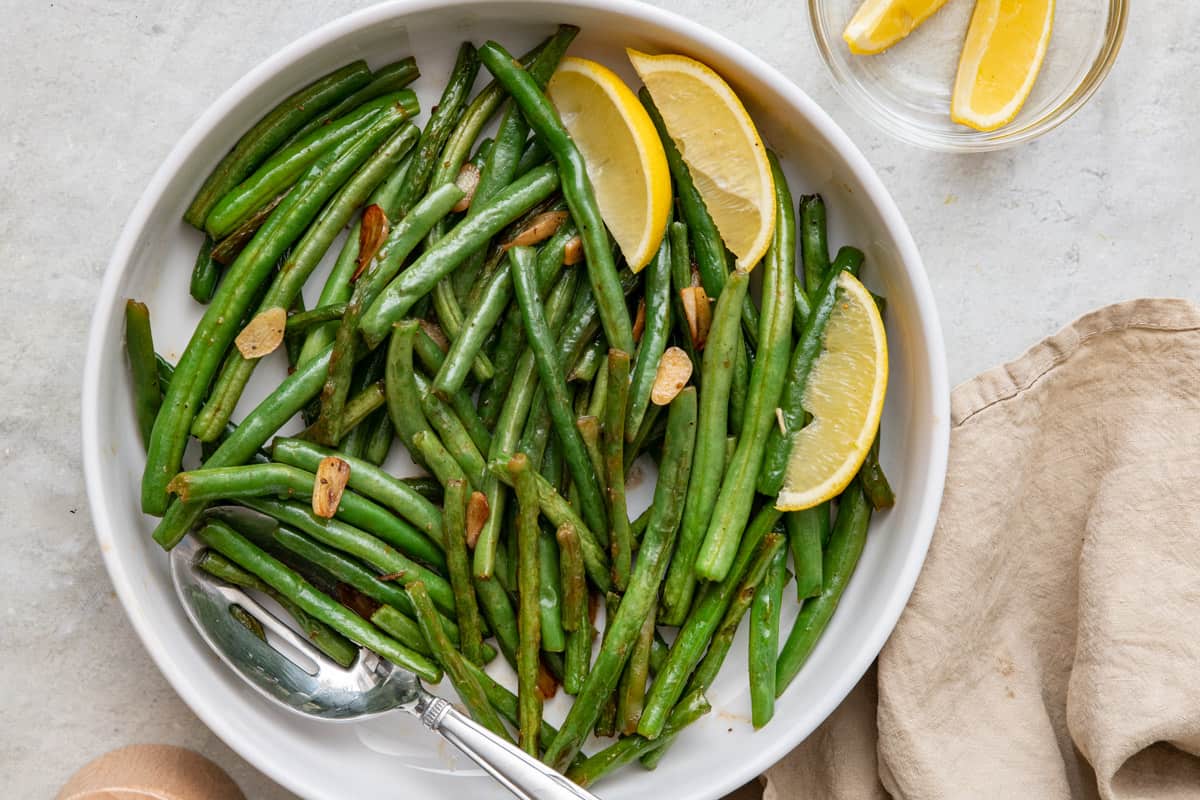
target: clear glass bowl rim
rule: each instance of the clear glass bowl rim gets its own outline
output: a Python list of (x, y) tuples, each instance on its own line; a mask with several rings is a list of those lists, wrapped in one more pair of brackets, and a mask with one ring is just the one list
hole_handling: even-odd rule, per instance
[(886, 133), (904, 142), (931, 150), (960, 153), (993, 151), (1008, 148), (1034, 140), (1064, 123), (1087, 103), (1107, 77), (1117, 57), (1123, 42), (1131, 0), (1110, 0), (1103, 43), (1092, 65), (1071, 93), (1044, 114), (1022, 125), (1009, 125), (994, 131), (982, 132), (964, 128), (960, 131), (943, 133), (926, 130), (885, 106), (854, 76), (850, 74), (834, 55), (832, 48), (842, 44), (840, 31), (831, 33), (822, 22), (821, 11), (827, 0), (809, 0), (810, 29), (822, 61), (832, 76), (835, 87), (844, 100), (861, 115)]

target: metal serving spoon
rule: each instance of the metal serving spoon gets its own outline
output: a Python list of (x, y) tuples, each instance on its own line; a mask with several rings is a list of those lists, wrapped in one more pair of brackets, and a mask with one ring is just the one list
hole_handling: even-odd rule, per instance
[[(191, 536), (171, 550), (170, 569), (175, 590), (190, 620), (217, 656), (260, 694), (294, 712), (324, 720), (346, 720), (402, 709), (419, 718), (426, 727), (440, 734), (517, 797), (527, 800), (598, 800), (592, 794), (455, 710), (449, 702), (426, 691), (415, 675), (364, 649), (349, 669), (336, 664), (242, 590), (210, 576), (194, 564), (205, 548)], [(274, 635), (304, 655), (316, 667), (313, 673), (256, 636), (229, 614), (230, 604), (240, 605)], [(220, 514), (244, 530), (257, 529), (268, 534), (277, 527), (274, 520), (242, 507), (223, 507)]]

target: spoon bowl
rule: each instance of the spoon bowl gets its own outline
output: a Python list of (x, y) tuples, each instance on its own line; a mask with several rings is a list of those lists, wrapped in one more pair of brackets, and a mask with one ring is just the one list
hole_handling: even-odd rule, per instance
[[(206, 547), (192, 534), (170, 551), (170, 578), (187, 616), (205, 642), (222, 661), (261, 695), (293, 712), (326, 721), (345, 721), (401, 709), (419, 718), (426, 727), (442, 735), (513, 794), (526, 800), (595, 800), (595, 796), (454, 709), (449, 702), (426, 691), (416, 676), (363, 647), (349, 668), (335, 663), (252, 595), (201, 570), (197, 564)], [(241, 506), (221, 506), (208, 513), (255, 539), (268, 538), (279, 526), (273, 519)], [(262, 638), (229, 613), (235, 604), (262, 625)]]

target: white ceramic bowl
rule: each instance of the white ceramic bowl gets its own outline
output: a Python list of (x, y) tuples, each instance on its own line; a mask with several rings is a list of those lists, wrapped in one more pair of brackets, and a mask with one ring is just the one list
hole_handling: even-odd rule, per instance
[[(781, 155), (796, 195), (819, 190), (828, 202), (833, 244), (854, 242), (867, 252), (866, 282), (887, 296), (892, 383), (885, 413), (883, 461), (900, 499), (896, 508), (876, 518), (865, 553), (829, 628), (811, 658), (779, 703), (775, 719), (759, 733), (750, 727), (744, 641), (740, 639), (709, 695), (715, 710), (681, 736), (672, 752), (653, 773), (632, 767), (598, 785), (599, 793), (610, 799), (716, 798), (744, 783), (778, 760), (819, 725), (846, 695), (878, 653), (906, 603), (926, 553), (941, 498), (948, 443), (948, 389), (938, 317), (916, 247), (893, 201), (860, 152), (812, 100), (752, 53), (681, 17), (627, 0), (557, 0), (485, 3), (474, 0), (407, 0), (379, 5), (339, 19), (284, 49), (241, 79), (194, 124), (159, 169), (129, 219), (102, 284), (91, 333), (83, 392), (83, 449), (88, 492), (101, 552), (131, 621), (163, 673), (194, 711), (231, 747), (287, 788), (309, 798), (498, 797), (506, 795), (405, 716), (395, 714), (357, 723), (329, 724), (302, 719), (263, 700), (220, 664), (190, 627), (172, 592), (163, 554), (150, 539), (153, 521), (139, 513), (137, 488), (144, 458), (135, 424), (122, 347), (122, 302), (130, 296), (149, 302), (159, 351), (175, 359), (201, 314), (186, 289), (199, 236), (179, 220), (195, 188), (224, 151), (267, 107), (315, 77), (358, 57), (376, 66), (412, 53), (424, 72), (418, 86), (426, 110), (439, 93), (459, 41), (497, 38), (517, 52), (565, 21), (583, 28), (572, 52), (601, 59), (633, 81), (622, 48), (687, 53), (713, 66), (737, 88), (768, 143)], [(264, 368), (245, 402), (254, 402), (283, 373)]]

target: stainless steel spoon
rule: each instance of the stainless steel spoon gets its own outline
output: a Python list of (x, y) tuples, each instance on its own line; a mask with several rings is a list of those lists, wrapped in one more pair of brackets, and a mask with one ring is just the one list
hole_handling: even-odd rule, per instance
[[(324, 720), (346, 720), (402, 709), (419, 718), (426, 727), (440, 734), (517, 797), (527, 800), (597, 800), (595, 796), (455, 710), (449, 702), (426, 691), (415, 675), (364, 649), (349, 669), (336, 664), (242, 590), (218, 580), (194, 565), (204, 547), (190, 536), (171, 551), (170, 568), (175, 590), (190, 620), (217, 656), (262, 695), (294, 712)], [(312, 664), (302, 665), (250, 632), (228, 612), (233, 603), (251, 613), (272, 635), (301, 653)], [(276, 528), (275, 520), (241, 507), (221, 508), (221, 516), (246, 532), (255, 528), (268, 535)]]

